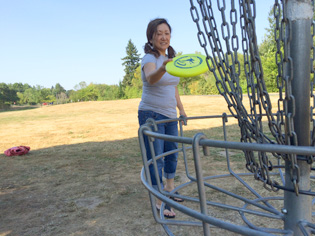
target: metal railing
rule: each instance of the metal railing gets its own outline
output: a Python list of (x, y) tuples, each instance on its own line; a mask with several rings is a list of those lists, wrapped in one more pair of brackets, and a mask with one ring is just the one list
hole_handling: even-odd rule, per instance
[[(292, 231), (283, 229), (282, 225), (287, 213), (285, 208), (278, 209), (270, 202), (277, 201), (283, 202), (283, 196), (264, 196), (259, 192), (264, 188), (254, 189), (249, 182), (253, 182), (260, 176), (250, 172), (236, 173), (231, 167), (229, 153), (230, 150), (239, 150), (243, 152), (250, 151), (254, 153), (260, 152), (265, 153), (290, 154), (305, 156), (315, 156), (315, 147), (303, 146), (296, 146), (273, 144), (266, 144), (235, 142), (227, 140), (226, 127), (228, 117), (234, 117), (224, 114), (221, 116), (209, 116), (182, 118), (158, 121), (149, 118), (146, 123), (139, 128), (139, 142), (144, 166), (141, 172), (141, 181), (149, 192), (153, 215), (154, 219), (164, 227), (165, 231), (168, 235), (174, 235), (169, 225), (186, 226), (197, 226), (202, 227), (203, 235), (210, 235), (211, 227), (217, 227), (243, 235), (293, 235)], [(184, 163), (186, 176), (188, 181), (179, 185), (171, 192), (164, 191), (161, 187), (161, 183), (158, 182), (158, 189), (153, 188), (149, 168), (150, 164), (154, 166), (156, 177), (158, 174), (156, 161), (174, 152), (182, 153)], [(224, 140), (220, 140), (208, 139), (204, 133), (197, 133), (191, 138), (185, 137), (182, 122), (186, 123), (189, 119), (189, 125), (193, 120), (202, 119), (218, 119), (222, 119), (222, 129)], [(226, 174), (204, 176), (205, 171), (201, 163), (202, 156), (209, 156), (215, 148), (225, 149), (226, 155)], [(274, 157), (271, 165), (275, 168), (268, 173), (278, 179), (281, 183), (273, 186), (274, 189), (269, 188), (264, 181), (262, 185), (273, 193), (280, 189), (285, 188), (282, 159)], [(178, 149), (155, 156), (153, 145), (154, 139), (162, 139), (166, 141), (176, 142), (182, 145)], [(227, 178), (233, 178), (251, 193), (244, 196), (229, 190), (222, 185), (217, 186), (211, 183), (215, 180), (219, 180), (225, 183)], [(155, 132), (157, 125), (163, 123), (173, 121), (179, 121), (180, 131), (179, 136), (174, 136), (166, 135)], [(234, 212), (239, 213), (238, 219), (242, 219), (244, 225), (233, 223), (211, 216), (211, 208), (217, 208), (229, 214), (228, 212)], [(164, 218), (163, 211), (166, 203), (183, 214), (192, 218), (189, 219), (171, 220)], [(224, 203), (207, 198), (209, 190), (218, 192), (227, 196), (233, 200), (229, 203)], [(302, 235), (307, 235), (315, 230), (314, 224), (301, 219), (298, 226), (304, 234)], [(185, 194), (176, 195), (175, 192), (179, 190), (184, 191), (192, 186), (197, 189), (197, 196), (192, 196)], [(266, 223), (264, 227), (255, 225), (247, 216), (251, 215), (263, 220), (267, 219)], [(155, 205), (155, 198), (160, 199), (163, 203), (159, 214)], [(280, 222), (277, 228), (268, 227), (268, 221), (276, 221)], [(144, 143), (144, 135), (149, 138), (150, 150), (146, 150)], [(169, 198), (175, 196), (185, 200), (185, 204), (176, 202)], [(306, 194), (311, 195), (315, 195), (313, 191), (300, 191), (300, 195)], [(243, 206), (238, 206), (233, 204), (234, 200), (243, 203)], [(152, 159), (147, 160), (147, 151), (151, 151)], [(192, 159), (188, 160), (187, 152), (192, 152)], [(191, 170), (190, 163), (193, 163), (194, 171)], [(252, 176), (250, 181), (243, 179)], [(294, 192), (294, 189), (286, 189), (284, 190)], [(193, 209), (188, 203), (193, 203)], [(277, 193), (283, 193), (283, 190)]]

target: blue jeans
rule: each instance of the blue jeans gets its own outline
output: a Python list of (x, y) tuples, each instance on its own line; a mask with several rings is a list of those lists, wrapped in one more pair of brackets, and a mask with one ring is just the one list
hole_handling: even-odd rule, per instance
[[(164, 167), (164, 177), (167, 179), (171, 179), (175, 177), (176, 167), (177, 169), (177, 163), (178, 153), (174, 153), (164, 157), (157, 160), (157, 164), (159, 176), (159, 180), (163, 188), (162, 175), (163, 169)], [(155, 154), (157, 156), (168, 151), (172, 150), (177, 149), (178, 145), (176, 142), (170, 142), (155, 138), (155, 141), (153, 142)], [(148, 118), (153, 118), (155, 121), (169, 119), (168, 117), (152, 111), (145, 111), (139, 110), (138, 113), (139, 124), (140, 126), (144, 124)], [(158, 124), (158, 133), (176, 136), (178, 136), (178, 121), (168, 122), (169, 123)], [(157, 181), (152, 163), (149, 167), (151, 178), (152, 184), (154, 188), (157, 188)], [(152, 159), (152, 158), (149, 146), (148, 137), (144, 136), (145, 145), (147, 157), (148, 160)]]

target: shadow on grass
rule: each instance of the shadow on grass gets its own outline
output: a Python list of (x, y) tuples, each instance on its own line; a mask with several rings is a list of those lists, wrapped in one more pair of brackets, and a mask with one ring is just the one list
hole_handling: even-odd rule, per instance
[(28, 110), (39, 108), (41, 107), (38, 105), (27, 105), (23, 106), (13, 105), (8, 108), (6, 109), (0, 109), (0, 113), (7, 112), (15, 111)]
[[(120, 234), (119, 228), (133, 219), (135, 214), (127, 210), (138, 211), (137, 216), (141, 218), (142, 202), (148, 202), (147, 194), (142, 185), (139, 177), (142, 164), (137, 138), (133, 138), (121, 141), (103, 142), (92, 142), (70, 145), (57, 146), (38, 150), (31, 150), (27, 155), (7, 157), (3, 154), (0, 155), (0, 204), (1, 214), (0, 235), (133, 235), (139, 235), (132, 229), (136, 226), (129, 223), (127, 234)], [(148, 208), (144, 210), (148, 212), (148, 217), (153, 220), (149, 213)]]

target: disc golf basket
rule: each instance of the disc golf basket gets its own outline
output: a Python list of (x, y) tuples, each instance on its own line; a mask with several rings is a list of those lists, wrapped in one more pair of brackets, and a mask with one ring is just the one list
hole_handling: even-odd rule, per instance
[[(150, 119), (139, 128), (139, 140), (144, 166), (141, 173), (141, 180), (149, 192), (153, 215), (156, 221), (162, 225), (168, 235), (174, 235), (172, 226), (197, 228), (206, 236), (218, 229), (226, 230), (233, 234), (252, 235), (306, 235), (315, 234), (315, 227), (312, 210), (315, 194), (312, 190), (312, 178), (311, 174), (315, 153), (315, 122), (313, 116), (315, 102), (313, 90), (314, 80), (314, 45), (313, 0), (275, 0), (273, 8), (275, 23), (274, 39), (276, 47), (275, 60), (277, 71), (276, 77), (278, 93), (277, 107), (273, 112), (270, 97), (266, 88), (262, 63), (257, 44), (255, 20), (259, 10), (267, 9), (257, 9), (254, 0), (227, 1), (223, 0), (212, 1), (190, 0), (192, 18), (197, 27), (197, 37), (209, 61), (208, 66), (216, 80), (216, 87), (225, 100), (230, 114), (226, 115), (194, 117), (157, 121)], [(156, 160), (170, 154), (170, 152), (155, 156), (153, 145), (154, 139), (178, 142), (179, 146), (174, 152), (180, 153), (183, 157), (187, 181), (181, 184), (170, 193), (163, 190), (158, 182), (158, 189), (152, 188), (149, 165), (153, 165), (156, 175), (158, 175)], [(222, 119), (222, 140), (211, 138), (202, 133), (195, 134), (192, 138), (184, 136), (182, 122), (189, 124), (198, 119)], [(157, 124), (178, 120), (181, 132), (178, 137), (156, 133)], [(218, 150), (225, 150), (226, 174), (210, 174), (218, 172), (208, 169), (217, 161), (213, 158)], [(239, 142), (228, 140), (227, 127), (228, 120), (236, 120), (239, 128)], [(245, 173), (235, 173), (231, 160), (231, 153), (241, 153)], [(174, 208), (177, 214), (175, 219), (165, 219), (163, 215), (165, 203)], [(144, 136), (148, 136), (152, 158), (148, 161), (144, 142)], [(247, 97), (243, 96), (240, 81), (241, 76), (246, 77)], [(162, 207), (159, 215), (155, 205), (155, 198), (162, 200)], [(179, 203), (169, 199), (175, 196), (182, 198), (185, 202)], [(180, 189), (180, 196), (174, 193)]]

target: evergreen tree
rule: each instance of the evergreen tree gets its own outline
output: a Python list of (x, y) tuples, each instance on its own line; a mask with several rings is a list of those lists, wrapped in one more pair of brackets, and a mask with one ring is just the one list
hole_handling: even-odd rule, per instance
[(137, 50), (135, 45), (132, 43), (131, 39), (130, 39), (126, 48), (126, 52), (127, 56), (121, 59), (125, 62), (122, 63), (122, 65), (125, 66), (124, 72), (125, 70), (125, 75), (123, 79), (122, 84), (123, 88), (125, 88), (132, 85), (132, 80), (134, 77), (135, 72), (137, 68), (139, 65), (140, 58), (140, 54), (138, 54), (138, 50)]
[(55, 97), (60, 94), (63, 93), (67, 92), (66, 91), (60, 84), (61, 83), (57, 83), (54, 88), (53, 91), (53, 93)]
[[(277, 49), (276, 47), (275, 36), (276, 25), (276, 21), (274, 17), (274, 10), (272, 7), (269, 11), (268, 16), (269, 27), (264, 29), (268, 32), (264, 35), (264, 37), (263, 41), (259, 46), (259, 51), (262, 56), (271, 52), (275, 53)], [(277, 29), (277, 33), (276, 37), (279, 38), (279, 29), (278, 31)], [(280, 15), (280, 21), (281, 19), (281, 11), (280, 13), (276, 13)]]

